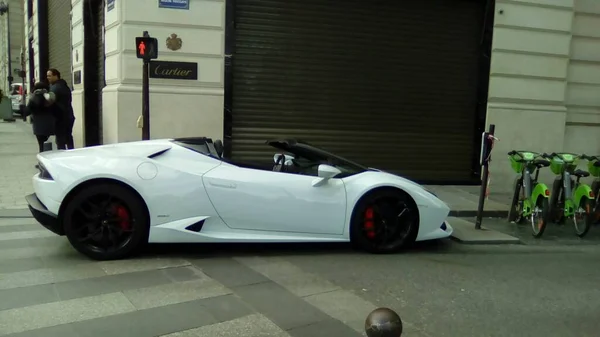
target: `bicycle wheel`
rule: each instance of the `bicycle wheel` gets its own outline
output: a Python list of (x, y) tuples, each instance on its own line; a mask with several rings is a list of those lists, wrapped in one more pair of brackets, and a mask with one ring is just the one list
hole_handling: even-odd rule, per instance
[(564, 214), (564, 198), (562, 180), (561, 178), (556, 178), (553, 183), (551, 195), (549, 203), (550, 207), (550, 220), (554, 223), (559, 223), (562, 221)]
[(600, 180), (596, 180), (592, 183), (591, 187), (596, 199), (595, 200), (594, 207), (595, 219), (594, 223), (596, 224), (600, 224)]
[(532, 235), (536, 238), (540, 238), (543, 234), (545, 230), (550, 217), (550, 209), (549, 202), (547, 198), (540, 197), (536, 202), (533, 212), (529, 217), (532, 229)]
[(587, 198), (583, 198), (580, 203), (580, 204), (575, 213), (571, 218), (573, 222), (574, 228), (577, 236), (581, 238), (585, 236), (588, 232), (594, 220), (593, 208), (594, 206), (592, 200)]
[(524, 197), (524, 190), (522, 187), (522, 177), (516, 177), (514, 185), (514, 192), (512, 201), (509, 210), (508, 217), (508, 221), (518, 223), (522, 221), (522, 205)]

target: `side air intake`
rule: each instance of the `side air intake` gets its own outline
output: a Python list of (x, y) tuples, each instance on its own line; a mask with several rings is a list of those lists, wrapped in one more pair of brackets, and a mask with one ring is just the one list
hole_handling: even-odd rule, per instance
[(195, 232), (199, 232), (202, 230), (205, 220), (201, 220), (191, 225), (186, 227), (186, 231), (187, 230)]

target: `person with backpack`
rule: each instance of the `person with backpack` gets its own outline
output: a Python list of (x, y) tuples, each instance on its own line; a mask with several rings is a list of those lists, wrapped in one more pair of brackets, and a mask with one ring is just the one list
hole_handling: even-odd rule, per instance
[(30, 96), (29, 101), (25, 109), (25, 113), (24, 120), (27, 116), (31, 116), (33, 132), (37, 139), (39, 147), (39, 152), (44, 152), (44, 143), (47, 142), (50, 136), (55, 135), (56, 118), (53, 110), (51, 106), (55, 99), (55, 95), (49, 91), (47, 83), (39, 82), (34, 85), (34, 91)]

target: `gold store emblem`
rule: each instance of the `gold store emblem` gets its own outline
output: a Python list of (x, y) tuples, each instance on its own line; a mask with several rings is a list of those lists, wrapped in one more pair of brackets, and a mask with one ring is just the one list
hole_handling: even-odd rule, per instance
[(182, 46), (182, 39), (177, 36), (177, 34), (173, 33), (166, 40), (166, 44), (167, 48), (174, 51), (179, 50)]

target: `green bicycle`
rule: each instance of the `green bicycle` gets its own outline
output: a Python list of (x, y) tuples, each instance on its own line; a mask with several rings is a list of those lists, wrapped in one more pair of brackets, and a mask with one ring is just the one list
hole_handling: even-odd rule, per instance
[(545, 184), (538, 182), (539, 170), (543, 167), (548, 167), (551, 163), (547, 160), (543, 159), (539, 153), (528, 151), (513, 151), (508, 153), (512, 169), (519, 174), (515, 181), (514, 193), (509, 213), (509, 221), (517, 223), (522, 223), (525, 219), (529, 220), (532, 230), (532, 235), (537, 238), (542, 236), (547, 225), (550, 213), (549, 201), (550, 193), (548, 188)]
[(592, 156), (582, 155), (581, 158), (588, 161), (588, 172), (595, 178), (591, 185), (592, 192), (595, 197), (594, 207), (595, 221), (596, 224), (600, 224), (600, 156)]
[[(566, 218), (571, 219), (577, 236), (584, 237), (588, 232), (594, 220), (593, 212), (594, 206), (594, 193), (589, 185), (580, 182), (580, 179), (590, 176), (589, 172), (577, 169), (578, 163), (582, 156), (570, 153), (543, 154), (543, 156), (551, 161), (550, 169), (557, 176), (553, 184), (552, 192), (552, 196), (550, 200), (551, 216), (551, 220), (556, 223), (563, 223)], [(572, 176), (578, 177), (574, 182)]]

